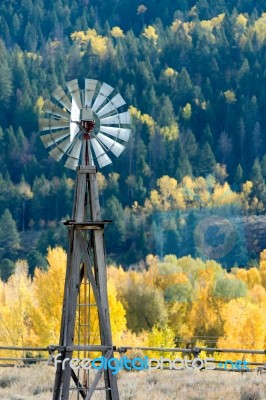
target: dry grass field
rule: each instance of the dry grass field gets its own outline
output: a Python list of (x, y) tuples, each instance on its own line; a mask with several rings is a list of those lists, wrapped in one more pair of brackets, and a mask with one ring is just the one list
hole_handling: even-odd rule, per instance
[[(120, 372), (118, 375), (118, 382), (121, 400), (207, 400), (266, 400), (266, 375), (258, 375), (256, 372), (243, 374), (231, 372), (207, 371), (165, 371)], [(54, 372), (54, 368), (42, 364), (24, 368), (0, 368), (0, 400), (51, 400)], [(93, 399), (97, 400), (104, 399), (103, 393), (99, 391)], [(76, 400), (76, 394), (73, 394), (69, 399)]]

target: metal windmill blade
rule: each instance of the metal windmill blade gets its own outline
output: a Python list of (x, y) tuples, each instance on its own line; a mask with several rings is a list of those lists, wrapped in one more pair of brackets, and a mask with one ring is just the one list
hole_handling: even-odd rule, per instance
[[(114, 155), (118, 158), (125, 149), (125, 144), (129, 139), (131, 133), (130, 126), (130, 117), (129, 112), (124, 110), (125, 101), (120, 94), (115, 92), (114, 88), (105, 83), (101, 83), (93, 79), (85, 79), (84, 89), (80, 89), (77, 78), (66, 83), (66, 87), (65, 91), (60, 85), (55, 89), (51, 95), (52, 99), (45, 101), (42, 111), (43, 114), (39, 120), (39, 124), (41, 135), (41, 139), (45, 147), (49, 149), (49, 153), (57, 162), (65, 158), (65, 167), (76, 170), (79, 165), (94, 165), (95, 163), (101, 168), (112, 163), (110, 155)], [(122, 112), (117, 111), (122, 108)]]

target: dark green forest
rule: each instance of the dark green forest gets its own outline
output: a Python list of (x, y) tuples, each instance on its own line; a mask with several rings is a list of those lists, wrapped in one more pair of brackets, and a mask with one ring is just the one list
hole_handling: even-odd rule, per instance
[(71, 215), (71, 210), (75, 172), (68, 170), (48, 156), (39, 138), (38, 119), (43, 99), (48, 98), (58, 84), (64, 86), (66, 81), (76, 78), (82, 83), (85, 78), (97, 79), (116, 87), (126, 100), (132, 115), (132, 136), (125, 152), (109, 166), (100, 171), (99, 182), (101, 204), (104, 217), (115, 221), (106, 231), (106, 245), (109, 258), (127, 267), (140, 261), (149, 253), (203, 256), (195, 234), (198, 223), (212, 215), (229, 220), (236, 227), (235, 246), (216, 258), (226, 267), (255, 263), (259, 252), (264, 248), (263, 238), (264, 218), (266, 203), (266, 50), (266, 11), (263, 1), (256, 1), (256, 7), (248, 0), (150, 1), (145, 2), (122, 0), (56, 0), (3, 0), (0, 7), (0, 272), (5, 280), (14, 268), (14, 262), (18, 257), (27, 258), (31, 273), (36, 265), (46, 268), (45, 256), (48, 246), (61, 245), (66, 246), (66, 231), (61, 221)]

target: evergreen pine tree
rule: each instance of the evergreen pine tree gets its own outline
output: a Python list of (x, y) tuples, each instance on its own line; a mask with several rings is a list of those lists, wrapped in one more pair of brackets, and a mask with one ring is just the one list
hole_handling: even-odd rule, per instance
[(179, 140), (177, 143), (177, 163), (178, 167), (176, 171), (176, 177), (179, 182), (181, 181), (184, 176), (193, 176), (192, 168), (187, 155), (181, 142)]
[(6, 257), (10, 258), (14, 257), (16, 253), (20, 246), (20, 238), (19, 234), (17, 230), (16, 223), (12, 217), (10, 212), (7, 208), (2, 215), (0, 219), (0, 258)]
[(15, 269), (15, 263), (9, 259), (7, 258), (3, 258), (5, 259), (0, 260), (0, 279), (4, 281), (7, 281), (11, 274), (14, 273)]
[(258, 198), (258, 200), (262, 201), (264, 204), (266, 200), (266, 190), (265, 181), (263, 177), (261, 168), (260, 163), (258, 158), (256, 158), (253, 165), (251, 172), (251, 176), (250, 177), (253, 183), (252, 194)]
[(197, 171), (197, 175), (200, 176), (202, 175), (205, 176), (208, 174), (213, 173), (216, 163), (216, 161), (213, 153), (209, 144), (210, 143), (206, 143), (201, 147), (199, 148), (197, 156), (197, 165), (196, 169)]
[(107, 200), (106, 205), (106, 211), (105, 213), (107, 218), (113, 221), (110, 225), (106, 231), (106, 240), (107, 252), (114, 253), (124, 248), (125, 236), (125, 217), (123, 208), (121, 204), (118, 199), (114, 196)]
[(266, 154), (265, 154), (262, 159), (261, 164), (261, 168), (262, 174), (264, 179), (266, 179)]
[(37, 34), (34, 26), (29, 22), (28, 22), (25, 29), (24, 40), (24, 44), (26, 49), (31, 52), (35, 52), (37, 48)]
[(12, 76), (10, 67), (8, 63), (8, 54), (5, 45), (1, 39), (0, 40), (0, 99), (1, 103), (4, 107), (8, 105), (9, 105), (11, 95), (12, 95), (13, 86), (12, 85)]
[(184, 105), (188, 102), (190, 101), (190, 96), (192, 92), (193, 86), (190, 76), (187, 70), (183, 67), (178, 77), (178, 96), (180, 99), (180, 101), (184, 102)]
[(241, 187), (243, 183), (243, 170), (241, 166), (241, 164), (238, 164), (235, 175), (235, 183), (238, 191), (239, 190), (240, 192), (241, 188)]
[(208, 142), (211, 147), (213, 144), (213, 135), (211, 130), (209, 124), (207, 124), (203, 132), (203, 134), (201, 138), (201, 143), (203, 144), (207, 142)]
[(169, 126), (174, 123), (176, 119), (172, 102), (168, 96), (163, 95), (160, 100), (160, 101), (157, 106), (158, 107), (157, 120), (160, 126), (164, 127), (165, 126)]

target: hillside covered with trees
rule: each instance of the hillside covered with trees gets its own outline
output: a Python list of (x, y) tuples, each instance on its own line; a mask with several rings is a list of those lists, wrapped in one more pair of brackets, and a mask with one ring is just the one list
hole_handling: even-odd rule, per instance
[(85, 77), (101, 80), (117, 88), (129, 105), (133, 123), (133, 132), (127, 149), (113, 165), (102, 170), (99, 176), (100, 198), (104, 216), (115, 221), (106, 231), (107, 252), (110, 258), (126, 266), (137, 262), (151, 253), (161, 256), (171, 252), (180, 257), (190, 254), (194, 257), (211, 258), (209, 253), (205, 254), (196, 238), (198, 223), (214, 216), (220, 224), (217, 229), (221, 231), (221, 218), (236, 226), (233, 248), (215, 258), (225, 266), (255, 264), (266, 244), (262, 241), (265, 224), (264, 215), (266, 204), (266, 122), (264, 115), (266, 104), (265, 82), (266, 76), (266, 16), (263, 1), (257, 1), (255, 6), (247, 0), (216, 1), (210, 0), (150, 1), (144, 4), (135, 1), (57, 0), (13, 0), (1, 2), (0, 10), (0, 271), (2, 279), (7, 279), (14, 268), (16, 258), (27, 258), (31, 274), (36, 265), (46, 268), (45, 254), (49, 245), (66, 245), (66, 232), (60, 221), (70, 215), (75, 174), (50, 159), (39, 138), (37, 121), (43, 102), (58, 85), (77, 77), (82, 83)]

